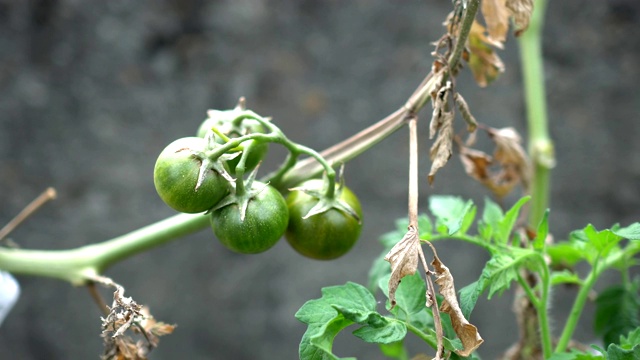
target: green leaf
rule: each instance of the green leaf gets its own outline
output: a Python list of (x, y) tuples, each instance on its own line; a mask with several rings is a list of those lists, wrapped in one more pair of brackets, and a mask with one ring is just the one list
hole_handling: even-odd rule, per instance
[(356, 310), (344, 307), (337, 305), (333, 305), (334, 308), (347, 319), (355, 323), (361, 324), (365, 324), (370, 325), (374, 327), (381, 327), (386, 325), (387, 319), (381, 315), (374, 311), (368, 311)]
[(611, 230), (607, 229), (601, 231), (597, 231), (593, 225), (589, 224), (584, 229), (584, 233), (587, 238), (588, 243), (596, 249), (600, 257), (605, 257), (609, 252), (623, 237), (614, 234)]
[(332, 353), (332, 347), (335, 336), (342, 330), (353, 323), (340, 315), (322, 326), (316, 327), (309, 327), (303, 336), (299, 349), (299, 355), (301, 360), (311, 360), (340, 359), (345, 360), (350, 359), (355, 360), (355, 358), (340, 358)]
[(298, 311), (295, 316), (298, 320), (309, 325), (301, 341), (299, 348), (300, 359), (311, 360), (340, 359), (332, 353), (332, 346), (335, 336), (344, 328), (358, 321), (382, 327), (388, 321), (375, 312), (376, 302), (372, 294), (364, 287), (355, 283), (349, 282), (344, 285), (322, 288), (322, 298), (307, 301)]
[(615, 233), (615, 234), (623, 238), (625, 238), (631, 240), (640, 240), (640, 223), (636, 222), (624, 228), (620, 228), (612, 231)]
[(517, 279), (519, 269), (527, 265), (530, 257), (536, 256), (536, 253), (528, 249), (511, 248), (509, 252), (505, 252), (496, 254), (487, 262), (480, 277), (476, 282), (472, 283), (461, 289), (459, 293), (461, 310), (468, 319), (480, 295), (488, 288), (489, 290), (488, 298), (490, 299), (495, 293), (501, 293), (510, 287), (511, 282)]
[(311, 325), (323, 324), (331, 320), (337, 316), (338, 312), (321, 298), (322, 299), (315, 299), (307, 301), (295, 314), (296, 319), (306, 324)]
[(490, 299), (496, 293), (502, 294), (502, 292), (509, 288), (512, 281), (517, 280), (518, 271), (525, 262), (528, 257), (535, 255), (531, 250), (523, 249), (512, 249), (511, 254), (498, 254), (491, 259), (486, 265), (481, 276), (486, 278), (489, 283), (489, 289), (488, 298)]
[(507, 244), (514, 226), (517, 220), (521, 207), (530, 200), (531, 196), (527, 196), (522, 198), (510, 209), (506, 213), (503, 219), (499, 222), (495, 233), (497, 242), (503, 244)]
[(533, 249), (540, 250), (544, 249), (549, 228), (548, 223), (549, 209), (547, 209), (544, 214), (542, 219), (539, 224), (537, 228), (537, 232), (536, 237), (533, 244)]
[(607, 349), (607, 360), (636, 360), (640, 359), (640, 344), (637, 344), (630, 349), (624, 349), (616, 344), (611, 344)]
[(585, 243), (577, 242), (575, 241), (569, 242), (563, 241), (565, 242), (559, 242), (553, 245), (547, 247), (546, 252), (551, 258), (552, 264), (572, 267), (580, 261), (586, 259)]
[(497, 229), (499, 224), (504, 218), (504, 214), (500, 206), (491, 200), (487, 197), (485, 197), (485, 203), (482, 218), (482, 222), (487, 225), (488, 225), (493, 229)]
[(627, 336), (622, 336), (621, 335), (619, 344), (622, 348), (627, 349), (631, 349), (635, 346), (639, 344), (640, 344), (640, 327), (638, 327), (633, 330), (629, 332)]
[(601, 336), (605, 345), (622, 341), (621, 337), (628, 334), (631, 331), (640, 327), (640, 295), (638, 292), (640, 285), (640, 281), (634, 281), (633, 283), (625, 285), (615, 285), (608, 288), (601, 292), (596, 300), (596, 307), (594, 327), (597, 334)]
[(354, 331), (353, 334), (364, 341), (371, 343), (375, 343), (390, 344), (404, 339), (407, 332), (407, 328), (405, 324), (399, 321), (387, 321), (385, 325), (381, 327), (368, 326), (364, 326)]
[[(410, 275), (403, 278), (396, 291), (396, 308), (400, 309), (408, 317), (425, 309), (426, 305), (426, 284), (418, 271), (416, 274)], [(379, 287), (388, 298), (388, 284), (390, 276), (389, 275), (379, 280)]]
[(436, 218), (436, 228), (439, 233), (447, 235), (452, 235), (457, 233), (462, 229), (466, 219), (468, 222), (467, 213), (469, 212), (473, 212), (475, 217), (475, 211), (473, 203), (470, 199), (466, 202), (459, 197), (435, 195), (429, 198), (429, 209)]
[(322, 299), (323, 299), (332, 306), (339, 306), (343, 308), (351, 309), (353, 311), (370, 312), (376, 310), (376, 301), (372, 294), (362, 285), (352, 282), (347, 282), (345, 285), (326, 287), (322, 289)]
[(484, 290), (485, 279), (481, 275), (480, 279), (466, 286), (459, 291), (459, 297), (460, 307), (463, 314), (468, 320), (476, 304), (479, 297)]
[(553, 271), (551, 274), (551, 285), (554, 286), (561, 284), (574, 284), (581, 285), (583, 282), (577, 274), (573, 272), (566, 270), (560, 271)]

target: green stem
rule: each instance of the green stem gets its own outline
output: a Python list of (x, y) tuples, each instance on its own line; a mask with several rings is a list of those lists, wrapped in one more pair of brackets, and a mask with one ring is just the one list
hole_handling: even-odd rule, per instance
[(519, 42), (521, 50), (521, 62), (523, 75), (529, 139), (529, 155), (533, 162), (533, 178), (529, 188), (532, 196), (531, 208), (529, 216), (529, 225), (535, 228), (543, 217), (546, 210), (549, 206), (549, 187), (550, 169), (555, 165), (554, 148), (553, 143), (549, 135), (545, 87), (545, 76), (543, 64), (542, 41), (543, 19), (547, 0), (536, 0), (533, 13), (528, 28), (521, 36)]
[(205, 228), (210, 224), (207, 216), (186, 214), (179, 214), (129, 233), (104, 242), (67, 250), (35, 250), (0, 248), (0, 268), (16, 274), (42, 276), (56, 278), (70, 282), (75, 285), (80, 285), (89, 281), (96, 275), (103, 272), (109, 266), (124, 259)]
[(405, 323), (407, 329), (424, 341), (435, 350), (437, 347), (437, 342), (435, 341), (433, 336), (430, 336), (414, 326), (409, 323)]
[(430, 237), (424, 240), (432, 242), (442, 240), (457, 240), (467, 242), (485, 249), (492, 254), (494, 250), (494, 246), (490, 244), (486, 241), (480, 238), (472, 236), (466, 235), (457, 235), (435, 235)]
[(572, 337), (579, 320), (590, 291), (593, 287), (601, 272), (598, 266), (598, 261), (596, 260), (593, 267), (583, 283), (577, 295), (566, 322), (565, 326), (556, 346), (555, 352), (558, 353), (566, 351), (566, 349)]
[(539, 303), (536, 308), (538, 316), (540, 333), (541, 337), (544, 359), (549, 358), (552, 354), (552, 344), (551, 331), (548, 318), (549, 301), (549, 297), (551, 285), (551, 278), (548, 267), (543, 256), (539, 255), (538, 262), (542, 270), (541, 275), (541, 294)]

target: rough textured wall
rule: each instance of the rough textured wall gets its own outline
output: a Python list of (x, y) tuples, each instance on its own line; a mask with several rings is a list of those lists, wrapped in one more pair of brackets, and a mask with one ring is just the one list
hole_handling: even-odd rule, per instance
[[(321, 150), (383, 117), (400, 106), (430, 68), (430, 43), (442, 34), (441, 24), (450, 8), (450, 1), (327, 1), (224, 1), (184, 0), (148, 1), (0, 0), (0, 222), (6, 222), (45, 187), (54, 185), (60, 196), (11, 235), (24, 248), (63, 249), (105, 240), (174, 214), (156, 196), (151, 177), (156, 155), (172, 139), (193, 134), (209, 108), (231, 108), (241, 94), (247, 97), (250, 108), (271, 117), (295, 140)], [(319, 296), (321, 287), (352, 281), (365, 283), (371, 259), (382, 251), (376, 238), (393, 227), (395, 219), (406, 215), (407, 146), (405, 130), (399, 132), (347, 166), (348, 183), (361, 198), (366, 219), (362, 239), (350, 254), (331, 263), (302, 259), (282, 241), (272, 251), (256, 256), (235, 255), (223, 248), (208, 230), (122, 262), (106, 273), (127, 287), (127, 294), (148, 305), (158, 319), (179, 324), (175, 333), (163, 340), (153, 359), (294, 359), (304, 326), (292, 316), (305, 301)], [(640, 6), (632, 0), (584, 1), (566, 0), (549, 2), (545, 46), (551, 132), (556, 142), (558, 166), (553, 172), (552, 229), (558, 238), (590, 221), (600, 228), (638, 220), (640, 199), (640, 146), (637, 120), (640, 113), (638, 25)], [(18, 277), (24, 290), (19, 304), (0, 329), (0, 359), (91, 359), (101, 351), (99, 313), (86, 290), (50, 279)], [(479, 89), (466, 72), (457, 83), (479, 121), (495, 126), (525, 127), (517, 44), (512, 38), (501, 53), (508, 71), (489, 89)], [(486, 340), (480, 353), (492, 359), (516, 339), (515, 322), (510, 312), (511, 295), (480, 303), (472, 318)], [(465, 176), (455, 159), (439, 175), (433, 188), (425, 186), (428, 169), (426, 126), (422, 123), (422, 209), (426, 210), (426, 196), (435, 193), (456, 194), (482, 201), (485, 191)], [(477, 279), (486, 256), (466, 245), (441, 243), (439, 256), (450, 266), (459, 288)], [(336, 352), (365, 359), (380, 358), (376, 346), (361, 343), (346, 332), (337, 339)], [(579, 339), (590, 341), (588, 317)], [(268, 163), (275, 164), (283, 153), (274, 150)], [(567, 305), (562, 302), (554, 308), (560, 314)], [(410, 341), (414, 353), (424, 348)], [(555, 298), (572, 298), (572, 291)]]

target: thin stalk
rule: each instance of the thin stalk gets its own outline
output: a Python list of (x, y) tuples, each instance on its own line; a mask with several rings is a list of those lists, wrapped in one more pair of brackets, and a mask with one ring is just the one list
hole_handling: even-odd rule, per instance
[(539, 305), (537, 309), (542, 347), (545, 359), (550, 357), (552, 354), (552, 345), (551, 330), (548, 318), (549, 298), (551, 277), (548, 268), (542, 254), (539, 258), (539, 262), (542, 269), (541, 278), (541, 293)]
[(549, 135), (545, 86), (545, 81), (542, 50), (542, 39), (543, 21), (546, 5), (546, 0), (536, 0), (534, 10), (528, 28), (521, 36), (519, 42), (524, 85), (525, 101), (527, 112), (529, 155), (533, 162), (533, 177), (530, 186), (530, 191), (532, 198), (529, 216), (529, 224), (534, 228), (538, 225), (549, 205), (549, 187), (550, 169), (555, 165), (554, 148), (553, 143)]
[(418, 233), (418, 199), (419, 195), (418, 184), (418, 149), (417, 126), (417, 118), (413, 117), (409, 121), (410, 142), (409, 157), (409, 193), (408, 206), (409, 226), (413, 226)]
[(598, 266), (597, 260), (591, 271), (584, 281), (577, 295), (568, 317), (565, 326), (556, 346), (555, 351), (557, 353), (564, 352), (569, 344), (582, 313), (585, 304), (590, 292), (601, 272)]

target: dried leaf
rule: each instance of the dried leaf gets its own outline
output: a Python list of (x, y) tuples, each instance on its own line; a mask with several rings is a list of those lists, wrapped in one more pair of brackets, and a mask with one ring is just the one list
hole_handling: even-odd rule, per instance
[(467, 131), (471, 133), (477, 129), (477, 122), (475, 118), (471, 113), (468, 105), (462, 95), (457, 92), (453, 95), (454, 101), (457, 105), (463, 118), (467, 123)]
[(489, 168), (493, 162), (493, 158), (489, 155), (481, 151), (469, 148), (461, 145), (460, 152), (460, 158), (467, 174), (478, 181), (484, 184), (485, 182), (490, 181), (490, 172)]
[(429, 184), (432, 184), (436, 173), (441, 168), (445, 166), (452, 154), (452, 147), (454, 131), (453, 128), (454, 112), (443, 112), (440, 120), (442, 124), (439, 130), (438, 136), (430, 150), (430, 157), (432, 161), (431, 169), (428, 178)]
[[(155, 320), (147, 308), (139, 305), (130, 297), (124, 297), (124, 288), (110, 280), (109, 286), (115, 286), (114, 299), (108, 316), (102, 320), (102, 336), (104, 344), (104, 352), (100, 359), (137, 360), (146, 360), (151, 350), (158, 346), (160, 336), (172, 333), (175, 327)], [(137, 334), (140, 339), (137, 341), (125, 334)]]
[(407, 232), (404, 236), (385, 256), (384, 260), (389, 262), (391, 266), (391, 276), (389, 282), (389, 299), (391, 303), (391, 309), (396, 305), (395, 294), (397, 289), (403, 277), (409, 275), (415, 274), (418, 266), (420, 243), (417, 231), (413, 226), (410, 226)]
[(498, 129), (490, 128), (487, 130), (489, 135), (496, 144), (496, 149), (494, 153), (495, 160), (499, 162), (503, 169), (503, 173), (500, 177), (504, 182), (517, 181), (522, 182), (524, 188), (527, 189), (531, 178), (531, 174), (530, 163), (527, 155), (521, 144), (521, 138), (514, 128), (509, 127), (507, 128)]
[(520, 137), (514, 129), (510, 128), (500, 129), (488, 128), (485, 129), (496, 145), (493, 157), (481, 151), (469, 148), (463, 144), (458, 140), (457, 142), (460, 148), (460, 158), (466, 172), (469, 176), (478, 181), (493, 192), (499, 198), (503, 197), (510, 193), (517, 184), (521, 183), (526, 190), (530, 181), (531, 173), (529, 160), (524, 150), (520, 144)]
[(506, 5), (507, 0), (483, 0), (481, 10), (486, 24), (489, 37), (494, 41), (504, 43), (509, 27), (509, 19), (510, 13)]
[(484, 87), (497, 78), (500, 73), (504, 72), (504, 64), (491, 46), (502, 48), (502, 44), (493, 40), (485, 35), (485, 28), (481, 25), (474, 21), (471, 28), (468, 40), (470, 54), (468, 62), (475, 79), (479, 86)]
[(434, 252), (434, 259), (431, 264), (433, 265), (436, 276), (435, 282), (439, 285), (439, 292), (444, 298), (439, 311), (449, 314), (455, 332), (462, 343), (464, 349), (456, 351), (461, 357), (467, 357), (485, 341), (481, 337), (476, 327), (467, 321), (462, 312), (458, 303), (456, 295), (453, 277), (448, 269), (440, 260)]
[(529, 22), (533, 12), (533, 0), (506, 0), (506, 6), (514, 20), (515, 30), (514, 32), (516, 37), (521, 35), (528, 28)]

